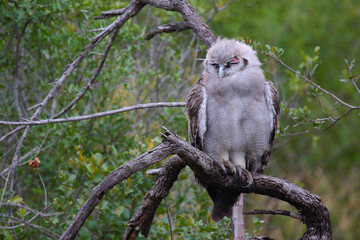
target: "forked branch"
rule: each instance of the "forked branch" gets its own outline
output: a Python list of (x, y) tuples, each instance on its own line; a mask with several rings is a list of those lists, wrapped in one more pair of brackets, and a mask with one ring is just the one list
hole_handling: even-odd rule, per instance
[(206, 154), (195, 148), (178, 136), (167, 129), (163, 135), (163, 141), (160, 145), (122, 166), (118, 169), (110, 173), (98, 186), (94, 188), (93, 193), (80, 209), (76, 217), (70, 226), (59, 239), (74, 239), (84, 222), (107, 191), (137, 171), (148, 167), (172, 154), (177, 154), (177, 156), (172, 157), (163, 165), (158, 178), (154, 186), (145, 197), (142, 204), (130, 221), (129, 225), (122, 239), (135, 239), (140, 230), (145, 237), (148, 234), (155, 212), (161, 201), (168, 193), (173, 184), (176, 180), (181, 169), (187, 165), (193, 170), (196, 176), (202, 184), (212, 186), (219, 189), (241, 193), (253, 193), (270, 196), (287, 202), (293, 206), (298, 210), (298, 216), (305, 224), (307, 229), (302, 239), (332, 239), (330, 216), (327, 209), (321, 201), (319, 197), (285, 180), (269, 176), (256, 174), (252, 174), (253, 181), (249, 186), (245, 174), (231, 176), (226, 174), (221, 166), (218, 162), (213, 160)]

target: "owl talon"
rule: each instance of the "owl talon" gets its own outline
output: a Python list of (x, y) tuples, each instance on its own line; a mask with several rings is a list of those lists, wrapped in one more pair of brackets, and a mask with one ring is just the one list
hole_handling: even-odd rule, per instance
[(236, 174), (236, 169), (235, 167), (231, 162), (227, 161), (223, 161), (222, 160), (221, 165), (223, 169), (227, 175), (232, 175)]
[(239, 166), (236, 166), (235, 169), (236, 173), (235, 174), (239, 176), (240, 177), (241, 177), (243, 170), (243, 168)]
[(253, 178), (251, 173), (246, 169), (243, 168), (239, 166), (236, 166), (236, 171), (235, 175), (236, 173), (240, 178), (243, 173), (246, 177), (246, 181), (247, 185), (246, 187), (250, 186), (253, 182)]
[(247, 170), (245, 168), (244, 173), (246, 175), (246, 179), (247, 185), (246, 187), (250, 186), (253, 182), (253, 178), (251, 173)]

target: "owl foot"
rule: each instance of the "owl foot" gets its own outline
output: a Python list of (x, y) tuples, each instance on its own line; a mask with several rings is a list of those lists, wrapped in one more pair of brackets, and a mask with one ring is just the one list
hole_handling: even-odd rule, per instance
[(242, 174), (244, 174), (246, 178), (246, 180), (247, 186), (251, 185), (253, 183), (253, 179), (252, 175), (248, 170), (243, 168), (240, 166), (235, 166), (236, 169), (236, 173), (240, 178)]
[(229, 161), (224, 160), (220, 161), (220, 163), (223, 169), (227, 175), (234, 175), (236, 174), (236, 170), (235, 166)]

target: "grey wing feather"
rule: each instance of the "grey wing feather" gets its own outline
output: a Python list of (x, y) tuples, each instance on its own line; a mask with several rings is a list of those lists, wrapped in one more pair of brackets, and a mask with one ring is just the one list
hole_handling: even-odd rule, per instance
[(198, 82), (190, 91), (187, 97), (186, 107), (185, 111), (188, 119), (188, 131), (190, 142), (191, 144), (201, 150), (203, 149), (203, 137), (206, 130), (206, 92), (202, 82), (203, 80), (203, 76), (201, 76)]
[(266, 81), (265, 84), (265, 97), (270, 116), (270, 119), (272, 119), (270, 126), (271, 130), (269, 138), (269, 149), (263, 152), (263, 154), (261, 158), (261, 168), (255, 169), (256, 172), (262, 174), (269, 160), (273, 143), (274, 140), (277, 127), (277, 117), (280, 111), (280, 102), (278, 93), (274, 85), (271, 81)]
[(271, 126), (272, 131), (271, 134), (269, 141), (271, 145), (274, 139), (276, 130), (277, 128), (277, 117), (280, 111), (280, 103), (279, 96), (277, 90), (274, 85), (271, 81), (266, 81), (265, 84), (265, 97), (266, 101), (270, 114), (270, 119), (272, 119), (273, 120)]

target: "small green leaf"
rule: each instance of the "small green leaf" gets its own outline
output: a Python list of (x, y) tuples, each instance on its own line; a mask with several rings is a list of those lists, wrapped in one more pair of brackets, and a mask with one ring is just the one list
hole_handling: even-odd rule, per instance
[(101, 209), (104, 210), (106, 209), (109, 203), (108, 201), (104, 200), (101, 202)]
[(18, 211), (18, 213), (22, 220), (23, 218), (24, 220), (24, 218), (26, 214), (26, 210), (24, 208), (20, 208)]
[(77, 177), (75, 174), (71, 174), (67, 180), (68, 181), (66, 182), (73, 183), (76, 181), (76, 177)]
[(86, 227), (82, 227), (79, 232), (79, 239), (84, 240), (92, 239), (91, 238), (91, 233)]
[(22, 203), (23, 202), (23, 198), (18, 195), (14, 196), (10, 201), (12, 203)]

